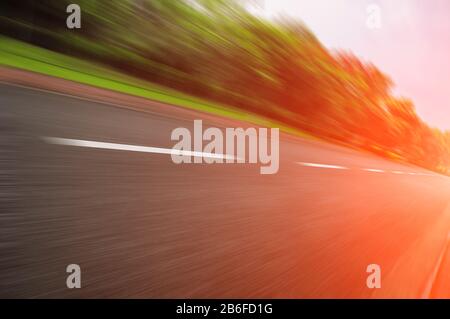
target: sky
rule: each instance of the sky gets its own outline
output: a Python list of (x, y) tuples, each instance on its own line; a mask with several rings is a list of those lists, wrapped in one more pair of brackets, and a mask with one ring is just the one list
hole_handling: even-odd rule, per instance
[(364, 60), (375, 64), (378, 68), (391, 77), (396, 87), (393, 93), (412, 99), (421, 118), (432, 126), (450, 131), (450, 1), (446, 0), (259, 0), (264, 6), (264, 15), (276, 19), (286, 15), (300, 19), (310, 28), (324, 45), (331, 49), (341, 49), (352, 52)]

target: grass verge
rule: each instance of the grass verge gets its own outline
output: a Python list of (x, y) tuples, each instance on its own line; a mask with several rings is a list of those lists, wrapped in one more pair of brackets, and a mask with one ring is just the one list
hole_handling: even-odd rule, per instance
[(80, 83), (148, 99), (160, 102), (187, 108), (254, 124), (267, 127), (276, 127), (285, 132), (298, 136), (312, 138), (309, 134), (263, 117), (226, 106), (206, 101), (138, 79), (129, 76), (96, 64), (71, 57), (6, 37), (0, 35), (0, 65), (3, 65), (65, 79)]

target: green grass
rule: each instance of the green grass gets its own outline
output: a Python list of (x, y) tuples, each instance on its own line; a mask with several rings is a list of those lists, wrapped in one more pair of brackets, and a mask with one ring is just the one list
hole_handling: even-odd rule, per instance
[(0, 65), (7, 66), (43, 74), (97, 87), (165, 103), (221, 116), (236, 120), (249, 122), (260, 126), (271, 127), (277, 127), (281, 130), (294, 135), (312, 138), (309, 135), (298, 130), (254, 114), (248, 113), (234, 108), (203, 100), (141, 80), (137, 79), (102, 66), (41, 48), (6, 37), (0, 36)]

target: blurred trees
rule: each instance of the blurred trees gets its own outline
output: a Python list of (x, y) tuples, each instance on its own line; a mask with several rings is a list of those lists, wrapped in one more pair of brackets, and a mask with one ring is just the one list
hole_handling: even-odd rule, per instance
[(67, 0), (17, 1), (4, 0), (0, 18), (0, 32), (50, 49), (104, 64), (131, 75), (197, 96), (233, 106), (278, 120), (329, 140), (348, 144), (387, 156), (399, 158), (431, 169), (449, 172), (450, 162), (450, 133), (428, 127), (417, 115), (411, 101), (391, 95), (392, 81), (372, 64), (364, 63), (352, 54), (344, 52), (330, 53), (303, 24), (296, 21), (269, 22), (251, 15), (234, 0), (111, 0), (105, 1), (77, 0), (82, 10), (82, 28), (76, 31), (68, 30), (65, 26)]

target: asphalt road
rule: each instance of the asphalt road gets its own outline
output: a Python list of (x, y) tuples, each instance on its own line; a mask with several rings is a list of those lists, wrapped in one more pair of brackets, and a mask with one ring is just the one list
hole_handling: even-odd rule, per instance
[[(48, 144), (42, 137), (54, 137), (167, 148), (174, 146), (170, 136), (173, 128), (192, 127), (194, 119), (203, 119), (205, 125), (220, 127), (243, 126), (237, 123), (196, 112), (157, 104), (144, 112), (51, 93), (0, 84), (0, 202), (0, 297), (65, 297), (286, 297), (290, 298), (331, 297), (439, 297), (450, 292), (449, 272), (448, 237), (450, 226), (450, 179), (416, 167), (398, 164), (367, 154), (320, 142), (309, 141), (282, 134), (280, 138), (280, 168), (277, 175), (260, 175), (260, 164), (174, 164), (169, 155)], [(80, 264), (82, 273), (82, 289), (68, 289), (66, 285), (68, 264)], [(366, 267), (370, 264), (381, 265), (382, 289), (368, 289)]]

